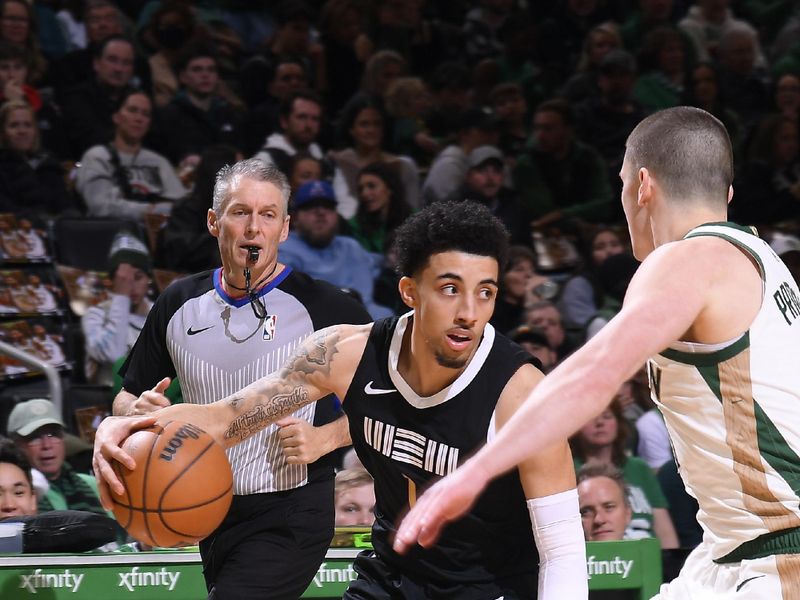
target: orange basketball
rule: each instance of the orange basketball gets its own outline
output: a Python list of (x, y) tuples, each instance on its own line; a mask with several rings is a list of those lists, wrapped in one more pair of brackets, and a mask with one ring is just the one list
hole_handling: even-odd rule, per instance
[(226, 515), (232, 499), (232, 472), (224, 449), (200, 428), (185, 422), (172, 421), (132, 433), (121, 446), (137, 463), (133, 472), (117, 462), (113, 463), (115, 471), (125, 488), (123, 495), (111, 493), (114, 504), (113, 511), (117, 520), (133, 538), (152, 546), (169, 547), (193, 545), (214, 531)]

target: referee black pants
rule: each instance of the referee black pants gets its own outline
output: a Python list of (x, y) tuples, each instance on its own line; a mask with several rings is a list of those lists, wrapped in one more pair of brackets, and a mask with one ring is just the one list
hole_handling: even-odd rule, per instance
[(297, 600), (307, 588), (324, 559), (333, 535), (334, 519), (333, 478), (284, 492), (235, 496), (228, 514), (218, 529), (199, 544), (209, 600)]

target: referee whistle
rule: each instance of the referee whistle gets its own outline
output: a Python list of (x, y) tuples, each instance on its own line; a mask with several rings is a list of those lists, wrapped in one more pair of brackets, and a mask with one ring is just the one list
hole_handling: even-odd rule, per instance
[(248, 251), (248, 261), (253, 263), (257, 262), (259, 254), (260, 248), (253, 246), (247, 247)]

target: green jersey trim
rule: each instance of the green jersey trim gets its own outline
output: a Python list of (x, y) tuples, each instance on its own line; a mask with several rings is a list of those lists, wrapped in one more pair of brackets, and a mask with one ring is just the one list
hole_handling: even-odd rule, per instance
[(728, 221), (723, 221), (721, 222), (713, 222), (705, 223), (695, 228), (688, 233), (686, 237), (692, 234), (696, 230), (703, 227), (709, 227), (713, 226), (720, 227), (726, 227), (750, 234), (758, 237), (758, 230), (753, 226), (747, 226)]
[[(758, 402), (754, 401), (758, 446), (759, 453), (764, 459), (786, 482), (796, 495), (800, 495), (800, 473), (797, 469), (800, 458), (789, 445), (783, 435), (760, 406)], [(800, 527), (773, 532), (769, 532), (742, 544), (730, 553), (713, 562), (728, 563), (760, 558), (777, 554), (800, 554)]]
[(669, 348), (662, 351), (660, 355), (670, 360), (684, 364), (693, 365), (699, 367), (708, 367), (716, 365), (735, 356), (749, 347), (750, 343), (749, 332), (745, 332), (738, 340), (726, 347), (716, 351), (705, 353), (696, 353), (686, 352)]
[(703, 230), (702, 228), (709, 226), (724, 226), (747, 233), (751, 235), (756, 235), (753, 228), (746, 227), (731, 223), (711, 223), (703, 225), (690, 231), (684, 238), (685, 239), (704, 236), (719, 237), (731, 243), (747, 253), (747, 255), (753, 258), (758, 266), (762, 280), (766, 280), (766, 271), (760, 256), (755, 251), (742, 241), (732, 236), (720, 232)]
[(759, 452), (766, 461), (786, 482), (796, 495), (800, 497), (800, 472), (797, 467), (800, 462), (800, 458), (789, 445), (781, 432), (775, 425), (756, 400), (754, 404)]
[(800, 528), (793, 528), (764, 534), (752, 540), (745, 542), (728, 554), (712, 562), (723, 564), (739, 562), (743, 560), (752, 560), (780, 554), (800, 554)]

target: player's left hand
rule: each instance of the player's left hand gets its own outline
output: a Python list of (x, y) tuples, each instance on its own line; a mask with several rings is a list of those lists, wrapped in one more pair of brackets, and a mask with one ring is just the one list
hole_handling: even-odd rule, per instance
[(308, 464), (314, 462), (328, 452), (319, 430), (306, 421), (295, 417), (289, 416), (275, 422), (280, 428), (278, 432), (282, 449), (288, 464)]
[(113, 503), (111, 499), (111, 489), (119, 495), (124, 494), (124, 487), (117, 476), (111, 464), (111, 460), (116, 460), (132, 471), (136, 466), (135, 462), (121, 447), (124, 440), (135, 431), (153, 425), (157, 419), (151, 416), (142, 417), (106, 417), (97, 429), (95, 436), (92, 465), (97, 482), (101, 503), (106, 510), (111, 510)]
[(403, 520), (398, 529), (393, 545), (394, 550), (401, 554), (405, 553), (416, 543), (426, 548), (434, 545), (439, 536), (444, 525), (459, 518), (467, 512), (488, 482), (488, 478), (468, 462), (450, 475), (435, 484), (422, 495)]

